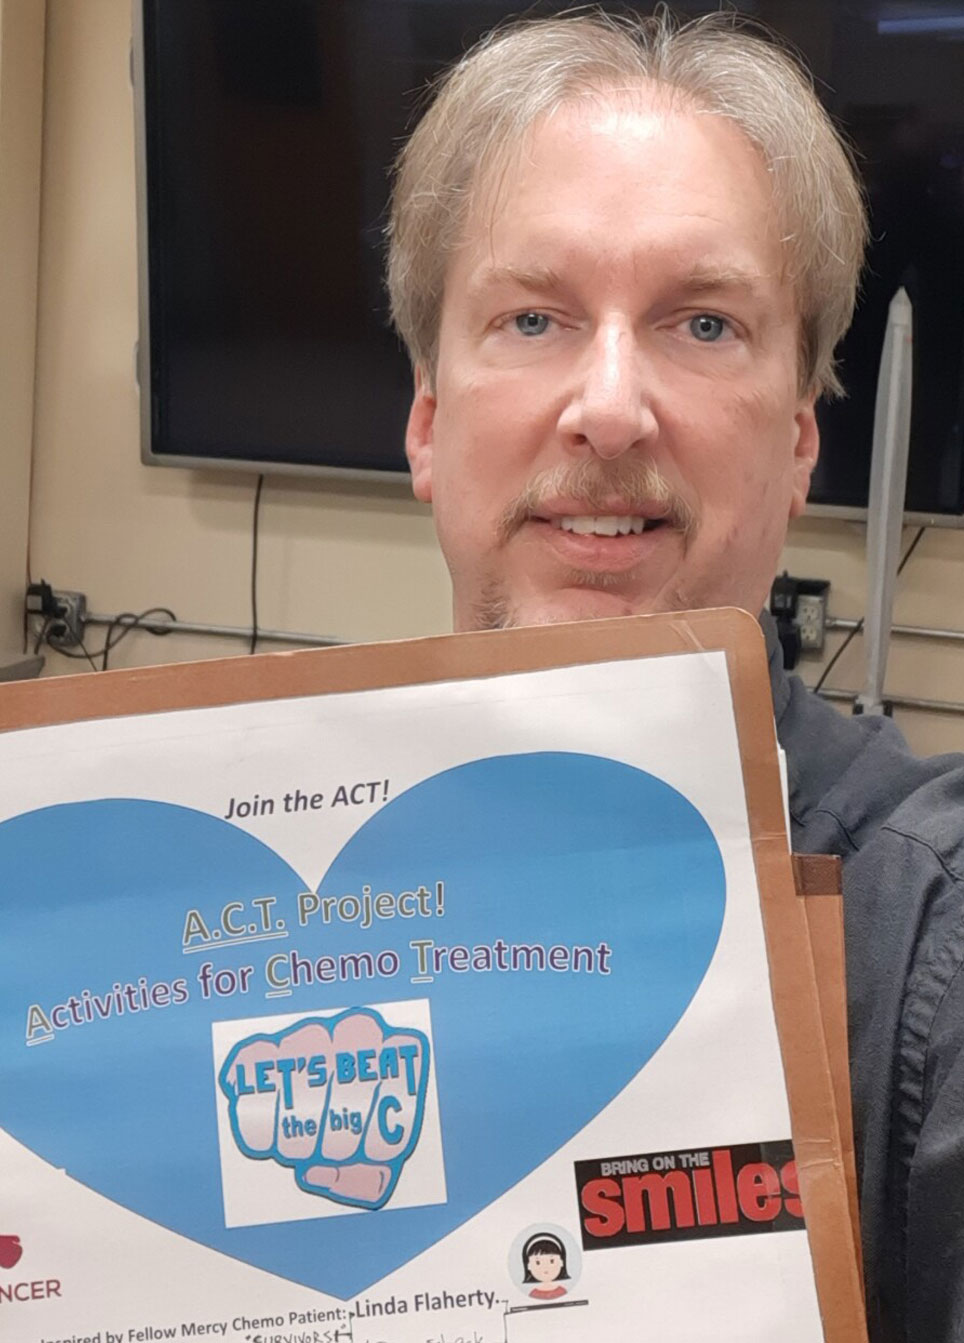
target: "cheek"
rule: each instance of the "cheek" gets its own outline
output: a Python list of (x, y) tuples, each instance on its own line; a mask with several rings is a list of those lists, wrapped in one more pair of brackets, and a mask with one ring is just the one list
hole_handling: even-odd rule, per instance
[(490, 436), (464, 423), (459, 430), (437, 435), (434, 459), (432, 508), (437, 535), (453, 577), (461, 581), (476, 575), (480, 564), (485, 564), (497, 545), (498, 522), (510, 498), (505, 465), (500, 459)]
[(435, 423), (433, 491), (437, 519), (443, 502), (458, 511), (468, 521), (497, 518), (522, 489), (538, 467), (540, 445), (546, 440), (545, 426), (537, 408), (537, 397), (528, 393), (524, 382), (517, 386), (505, 378), (453, 378), (440, 390)]
[(481, 396), (473, 389), (466, 389), (461, 396), (450, 395), (440, 401), (435, 423), (433, 474), (434, 500), (436, 517), (446, 509), (465, 511), (471, 501), (477, 508), (485, 508), (487, 487), (492, 475), (493, 452), (491, 434), (487, 431), (488, 418), (481, 403)]
[[(792, 495), (792, 436), (785, 424), (770, 423), (763, 428), (749, 416), (745, 422), (746, 440), (734, 446), (730, 465), (723, 471), (714, 473), (711, 491), (702, 498), (704, 526), (698, 571), (710, 556), (712, 574), (726, 573), (726, 600), (751, 609), (764, 603), (785, 537)], [(720, 592), (714, 592), (714, 603), (719, 604)]]
[(720, 397), (703, 418), (701, 429), (692, 428), (690, 441), (698, 445), (691, 466), (693, 484), (699, 496), (705, 519), (710, 520), (714, 508), (721, 508), (725, 515), (736, 513), (749, 519), (760, 509), (757, 530), (767, 530), (771, 512), (783, 513), (773, 520), (779, 528), (785, 523), (793, 482), (793, 447), (795, 427), (790, 403), (759, 390), (728, 398)]

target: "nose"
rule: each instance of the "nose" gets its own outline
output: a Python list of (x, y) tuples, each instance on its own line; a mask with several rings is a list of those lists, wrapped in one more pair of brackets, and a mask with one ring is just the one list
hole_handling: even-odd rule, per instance
[(559, 418), (558, 428), (574, 448), (588, 448), (601, 459), (614, 460), (635, 446), (651, 446), (657, 432), (657, 423), (651, 403), (651, 387), (644, 354), (636, 335), (628, 323), (614, 321), (598, 326), (583, 352), (573, 393)]

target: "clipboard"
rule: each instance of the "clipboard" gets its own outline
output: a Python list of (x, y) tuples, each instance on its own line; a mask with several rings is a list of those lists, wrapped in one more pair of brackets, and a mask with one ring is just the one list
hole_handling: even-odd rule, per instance
[(743, 612), (715, 610), (358, 646), (159, 667), (9, 685), (0, 688), (0, 731), (188, 709), (490, 677), (603, 662), (712, 651), (723, 652), (728, 669), (769, 961), (772, 993), (787, 1086), (793, 1138), (826, 1343), (857, 1343), (866, 1338), (856, 1226), (852, 1131), (846, 1099), (846, 1044), (839, 906), (818, 896), (798, 897), (794, 869), (786, 842), (765, 649), (758, 623)]

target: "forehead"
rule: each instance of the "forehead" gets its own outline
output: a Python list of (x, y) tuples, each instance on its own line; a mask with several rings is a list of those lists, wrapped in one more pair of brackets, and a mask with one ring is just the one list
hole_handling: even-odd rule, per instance
[(758, 274), (783, 287), (786, 259), (770, 177), (759, 151), (733, 122), (657, 92), (636, 90), (631, 94), (586, 97), (566, 104), (538, 120), (484, 174), (476, 186), (449, 278), (464, 282), (496, 262), (532, 264), (536, 250), (587, 248), (602, 269), (630, 260), (636, 265), (650, 259), (666, 265), (675, 258), (716, 271)]

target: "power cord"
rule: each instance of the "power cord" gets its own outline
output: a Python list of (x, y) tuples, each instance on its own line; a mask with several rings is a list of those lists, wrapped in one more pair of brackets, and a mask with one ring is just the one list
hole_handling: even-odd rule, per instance
[[(61, 648), (57, 650), (65, 657), (80, 660), (86, 659), (95, 670), (107, 671), (110, 653), (136, 628), (156, 636), (168, 635), (173, 631), (164, 623), (153, 624), (147, 623), (152, 616), (163, 616), (173, 623), (178, 618), (170, 608), (155, 607), (138, 614), (130, 612), (121, 613), (113, 619), (108, 628), (103, 647), (91, 653), (80, 639), (80, 653)], [(35, 651), (39, 650), (46, 634), (46, 624), (36, 642)], [(99, 669), (96, 664), (96, 658), (103, 659)], [(113, 638), (115, 630), (120, 631)]]
[[(109, 624), (102, 655), (102, 670), (107, 671), (109, 654), (132, 631), (139, 628), (152, 635), (159, 637), (166, 636), (173, 632), (170, 627), (160, 624), (147, 624), (148, 617), (157, 616), (165, 616), (171, 622), (176, 622), (177, 616), (170, 608), (154, 607), (146, 610), (138, 615), (133, 613), (121, 613)], [(111, 637), (115, 629), (120, 630), (116, 638)]]
[[(814, 688), (814, 693), (819, 693), (833, 669), (846, 649), (864, 626), (864, 619), (862, 615), (843, 641), (824, 669)], [(927, 529), (925, 526), (921, 526), (905, 552), (897, 568), (896, 577), (900, 576), (917, 547)]]
[[(38, 655), (46, 639), (51, 626), (57, 617), (51, 616), (47, 616), (44, 620), (33, 644), (33, 652), (34, 656)], [(29, 614), (25, 608), (25, 626), (29, 620)]]
[(252, 623), (249, 653), (254, 654), (256, 650), (258, 638), (257, 572), (258, 561), (259, 521), (261, 500), (265, 477), (263, 473), (258, 475), (254, 497), (252, 531), (251, 592), (251, 601)]

